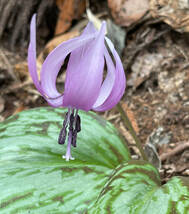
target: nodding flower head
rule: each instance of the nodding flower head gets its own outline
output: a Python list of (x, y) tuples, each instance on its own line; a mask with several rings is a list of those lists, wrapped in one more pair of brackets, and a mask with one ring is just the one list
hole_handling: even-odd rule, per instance
[[(112, 43), (105, 35), (106, 27), (106, 23), (103, 21), (100, 31), (96, 30), (90, 21), (81, 35), (62, 43), (53, 50), (46, 58), (42, 66), (40, 74), (40, 81), (38, 77), (36, 62), (36, 14), (32, 18), (30, 28), (30, 42), (28, 50), (28, 65), (30, 74), (37, 89), (46, 101), (53, 107), (67, 107), (68, 111), (63, 122), (63, 127), (60, 133), (58, 142), (63, 145), (67, 136), (67, 129), (69, 130), (68, 137), (67, 151), (65, 156), (63, 156), (66, 160), (73, 159), (71, 155), (71, 145), (76, 147), (76, 140), (77, 134), (80, 130), (80, 118), (78, 114), (78, 110), (90, 111), (91, 109), (97, 111), (105, 111), (110, 109), (116, 105), (120, 100), (125, 90), (126, 82), (124, 71), (120, 58), (115, 49)], [(70, 54), (66, 72), (66, 77), (64, 91), (62, 94), (57, 91), (56, 84), (57, 76), (65, 59)], [(105, 78), (103, 78), (104, 68), (106, 63), (107, 70)]]

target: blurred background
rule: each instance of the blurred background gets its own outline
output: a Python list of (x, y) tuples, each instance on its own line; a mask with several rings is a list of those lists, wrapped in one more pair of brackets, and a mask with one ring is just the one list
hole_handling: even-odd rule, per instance
[[(32, 15), (37, 12), (37, 64), (39, 71), (46, 56), (60, 43), (79, 35), (90, 19), (98, 29), (102, 20), (107, 20), (107, 35), (113, 42), (122, 60), (127, 78), (127, 88), (121, 102), (122, 107), (129, 117), (136, 132), (144, 145), (147, 154), (155, 165), (161, 169), (161, 175), (165, 181), (174, 175), (189, 175), (189, 60), (189, 4), (187, 0), (72, 0), (34, 0), (30, 1), (22, 0), (0, 0), (0, 122), (10, 116), (26, 109), (48, 105), (35, 88), (29, 74), (27, 66), (27, 49), (29, 41), (29, 28)], [(131, 136), (124, 126), (118, 111), (114, 109), (101, 115), (114, 124), (120, 131), (128, 142), (134, 158), (139, 158), (139, 153)], [(63, 66), (57, 81), (57, 86), (60, 91), (64, 89), (65, 71)]]

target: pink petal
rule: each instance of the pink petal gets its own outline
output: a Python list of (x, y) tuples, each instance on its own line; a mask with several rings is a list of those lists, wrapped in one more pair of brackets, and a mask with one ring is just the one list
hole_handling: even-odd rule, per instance
[[(93, 109), (93, 110), (98, 111), (105, 111), (110, 109), (116, 105), (120, 100), (124, 93), (126, 85), (126, 79), (124, 71), (120, 58), (115, 49), (111, 41), (107, 38), (106, 39), (107, 43), (110, 49), (115, 61), (115, 68), (114, 73), (115, 71), (115, 77), (114, 86), (109, 96), (103, 104), (94, 108)], [(108, 64), (109, 62), (109, 67), (111, 67), (110, 64), (111, 64), (110, 61), (106, 63)]]
[(30, 30), (30, 42), (28, 50), (28, 65), (29, 71), (35, 86), (36, 86), (37, 89), (41, 94), (47, 101), (50, 105), (54, 107), (58, 107), (62, 105), (62, 97), (58, 97), (55, 99), (49, 99), (45, 97), (45, 95), (44, 91), (43, 91), (40, 83), (38, 78), (36, 62), (36, 14), (34, 14), (31, 21)]
[(95, 103), (92, 108), (94, 109), (99, 106), (103, 104), (110, 94), (114, 86), (115, 78), (115, 67), (110, 56), (106, 47), (105, 47), (104, 51), (104, 55), (106, 60), (107, 68), (107, 75), (101, 87), (99, 95)]
[(78, 48), (88, 43), (93, 40), (96, 36), (96, 34), (92, 34), (94, 35), (87, 35), (83, 36), (83, 35), (62, 43), (53, 50), (47, 57), (44, 62), (42, 66), (41, 73), (41, 85), (43, 90), (48, 98), (55, 98), (60, 96), (61, 94), (57, 91), (56, 86), (56, 79), (64, 60), (69, 53)]
[(37, 71), (36, 60), (36, 14), (34, 14), (31, 21), (30, 30), (30, 42), (28, 50), (28, 66), (30, 74), (34, 83), (34, 84), (39, 92), (43, 95), (43, 91), (40, 84), (38, 77)]
[(104, 41), (105, 27), (105, 23), (103, 23), (102, 27), (95, 40), (92, 41), (75, 50), (71, 53), (67, 69), (65, 87), (64, 97), (63, 104), (65, 106), (81, 109), (86, 111), (90, 110), (92, 106), (95, 102), (100, 92), (103, 76), (104, 58), (103, 53), (104, 55)]

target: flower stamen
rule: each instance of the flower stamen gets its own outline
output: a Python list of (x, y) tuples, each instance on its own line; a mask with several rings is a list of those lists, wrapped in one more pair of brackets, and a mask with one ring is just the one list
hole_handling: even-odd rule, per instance
[(61, 130), (59, 135), (58, 142), (60, 144), (64, 144), (66, 139), (67, 131), (67, 129), (66, 131), (70, 118), (70, 114), (71, 110), (69, 108), (68, 111), (65, 116), (65, 118), (63, 122), (63, 126)]
[(81, 132), (80, 119), (80, 118), (78, 114), (78, 110), (72, 109), (72, 113), (71, 114), (71, 109), (69, 109), (65, 116), (64, 122), (63, 123), (63, 127), (60, 132), (58, 142), (60, 144), (64, 144), (66, 139), (68, 123), (69, 125), (68, 139), (66, 155), (63, 155), (62, 157), (67, 160), (65, 161), (74, 160), (74, 159), (71, 155), (71, 145), (74, 147), (76, 147), (77, 134), (80, 130)]

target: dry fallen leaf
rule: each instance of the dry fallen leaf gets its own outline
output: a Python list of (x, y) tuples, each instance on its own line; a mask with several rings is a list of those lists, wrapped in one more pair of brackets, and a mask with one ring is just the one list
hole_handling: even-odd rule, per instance
[(29, 76), (28, 68), (28, 64), (24, 61), (25, 62), (20, 62), (14, 65), (14, 71), (21, 81), (22, 82), (28, 80)]
[(137, 120), (135, 118), (134, 112), (130, 109), (126, 103), (123, 103), (121, 104), (123, 109), (127, 115), (130, 120), (131, 123), (134, 129), (137, 134), (139, 133), (139, 128), (137, 122)]
[(84, 0), (56, 0), (56, 3), (60, 11), (57, 23), (56, 25), (55, 34), (56, 35), (63, 33), (68, 30), (71, 25), (73, 19), (77, 19), (81, 17), (81, 16), (84, 12), (86, 7), (85, 2)]
[(189, 32), (189, 7), (188, 0), (150, 0), (150, 11), (151, 15), (155, 18), (159, 18), (163, 20), (163, 21), (171, 26), (176, 30), (180, 32)]
[(129, 26), (134, 23), (141, 19), (144, 15), (149, 9), (149, 4), (148, 0), (108, 0), (108, 5), (111, 11), (111, 13), (116, 23), (122, 26)]

